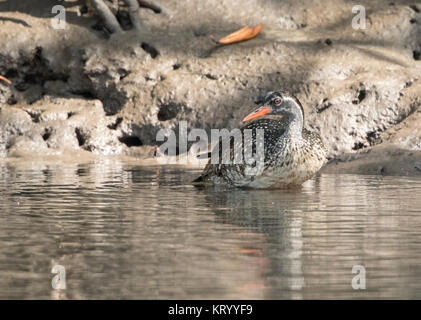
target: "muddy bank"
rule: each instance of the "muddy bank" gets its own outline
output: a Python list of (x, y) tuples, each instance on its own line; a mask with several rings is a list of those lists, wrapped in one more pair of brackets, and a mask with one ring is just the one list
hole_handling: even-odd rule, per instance
[(380, 145), (363, 152), (352, 154), (341, 155), (334, 159), (327, 165), (322, 170), (323, 173), (337, 173), (356, 174), (379, 175), (419, 176), (421, 177), (421, 151), (412, 151), (399, 148), (393, 145)]
[(417, 176), (421, 176), (421, 110), (419, 109), (404, 120), (383, 133), (379, 137), (381, 143), (372, 147), (361, 150), (358, 152), (339, 155), (330, 161), (328, 165), (322, 171), (326, 173), (342, 173), (365, 174), (392, 175)]
[[(329, 150), (329, 157), (344, 161), (351, 154), (358, 158), (371, 155), (365, 151), (377, 145), (385, 147), (372, 149), (379, 164), (386, 158), (377, 153), (388, 152), (390, 144), (414, 154), (421, 150), (419, 112), (421, 101), (420, 60), (421, 38), (421, 6), (413, 1), (361, 1), (367, 11), (366, 30), (354, 30), (351, 25), (353, 1), (275, 1), (269, 0), (180, 2), (172, 0), (159, 3), (163, 11), (157, 14), (150, 10), (141, 10), (142, 29), (138, 32), (126, 31), (122, 35), (109, 37), (96, 27), (98, 18), (82, 13), (76, 1), (65, 1), (67, 23), (65, 31), (51, 28), (51, 9), (56, 1), (44, 0), (35, 7), (32, 0), (0, 2), (0, 73), (13, 81), (12, 87), (0, 82), (0, 157), (29, 156), (37, 154), (68, 155), (76, 151), (149, 157), (153, 151), (157, 131), (162, 128), (178, 129), (179, 120), (187, 120), (189, 128), (234, 128), (239, 126), (241, 118), (256, 106), (254, 102), (268, 90), (281, 89), (297, 94), (306, 111), (306, 126), (311, 130), (318, 131)], [(266, 26), (257, 39), (234, 45), (221, 47), (215, 45), (210, 36), (218, 38), (246, 24), (255, 25), (262, 22)], [(398, 159), (405, 163), (407, 153), (403, 153)]]

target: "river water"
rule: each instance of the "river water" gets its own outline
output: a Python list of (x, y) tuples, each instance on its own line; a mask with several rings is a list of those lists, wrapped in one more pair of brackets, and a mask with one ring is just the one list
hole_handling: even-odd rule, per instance
[[(217, 188), (198, 188), (188, 183), (198, 174), (198, 170), (177, 166), (143, 165), (139, 162), (110, 158), (74, 163), (27, 161), (0, 161), (0, 299), (112, 299), (292, 299), (421, 298), (421, 178), (325, 174), (317, 176), (296, 190), (240, 190)], [(56, 265), (64, 266), (66, 290), (52, 289), (52, 267)], [(352, 267), (363, 266), (354, 275)], [(361, 289), (365, 275), (365, 289)]]

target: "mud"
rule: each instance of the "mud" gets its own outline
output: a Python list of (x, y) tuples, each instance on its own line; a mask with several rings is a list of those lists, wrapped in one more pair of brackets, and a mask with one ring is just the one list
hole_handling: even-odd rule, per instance
[[(103, 154), (129, 155), (144, 158), (153, 155), (156, 132), (163, 127), (177, 130), (179, 120), (187, 120), (189, 128), (237, 128), (243, 116), (256, 107), (254, 103), (268, 90), (287, 90), (297, 95), (306, 110), (306, 127), (320, 133), (328, 149), (332, 168), (351, 160), (355, 164), (365, 158), (384, 167), (389, 158), (413, 167), (408, 157), (408, 152), (415, 156), (421, 149), (420, 117), (419, 112), (421, 102), (420, 61), (421, 39), (421, 5), (413, 1), (359, 1), (278, 1), (272, 0), (180, 1), (170, 0), (158, 3), (162, 9), (161, 14), (141, 8), (142, 29), (138, 31), (128, 30), (119, 35), (106, 35), (95, 16), (83, 13), (77, 1), (65, 1), (67, 24), (65, 30), (54, 30), (51, 25), (53, 0), (39, 1), (35, 7), (30, 0), (12, 1), (0, 2), (0, 73), (13, 81), (12, 87), (0, 81), (0, 156), (69, 155), (76, 151)], [(230, 46), (217, 46), (210, 37), (219, 38), (245, 25), (255, 25), (262, 22), (265, 27), (256, 39)], [(352, 7), (357, 4), (363, 4), (368, 12), (366, 30), (354, 30), (351, 25), (353, 16)], [(387, 167), (383, 172), (400, 172)], [(375, 172), (355, 165), (358, 170)]]

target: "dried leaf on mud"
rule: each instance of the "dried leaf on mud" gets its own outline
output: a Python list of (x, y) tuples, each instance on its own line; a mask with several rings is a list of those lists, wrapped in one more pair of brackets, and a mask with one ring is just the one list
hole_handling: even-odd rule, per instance
[(246, 26), (222, 38), (218, 41), (218, 43), (223, 44), (228, 44), (235, 43), (251, 39), (255, 37), (260, 33), (263, 28), (263, 24), (259, 24), (258, 26), (252, 27)]
[(0, 80), (2, 80), (8, 84), (10, 85), (11, 83), (11, 81), (4, 77), (0, 75)]

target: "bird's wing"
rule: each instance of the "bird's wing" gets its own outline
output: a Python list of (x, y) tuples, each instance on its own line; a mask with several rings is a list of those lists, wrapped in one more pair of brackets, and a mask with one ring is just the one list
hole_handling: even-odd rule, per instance
[[(238, 170), (244, 170), (244, 165), (236, 166), (232, 163), (235, 157), (235, 151), (239, 150), (242, 154), (240, 159), (244, 159), (244, 148), (245, 150), (244, 140), (248, 138), (244, 136), (245, 130), (251, 130), (252, 138), (252, 142), (251, 146), (253, 156), (256, 152), (256, 129), (264, 129), (265, 155), (265, 162), (270, 155), (267, 151), (267, 144), (271, 144), (275, 145), (280, 136), (284, 133), (287, 125), (287, 121), (282, 119), (276, 119), (264, 118), (247, 123), (240, 128), (241, 135), (241, 139), (236, 139), (231, 135), (225, 138), (225, 140), (220, 139), (217, 145), (215, 146), (210, 154), (210, 158), (208, 163), (204, 169), (201, 175), (195, 182), (200, 182), (205, 181), (211, 176), (223, 176), (224, 171), (233, 169)], [(222, 160), (230, 158), (232, 164), (224, 164)], [(227, 143), (226, 139), (229, 139), (229, 148), (227, 149), (222, 146)]]

